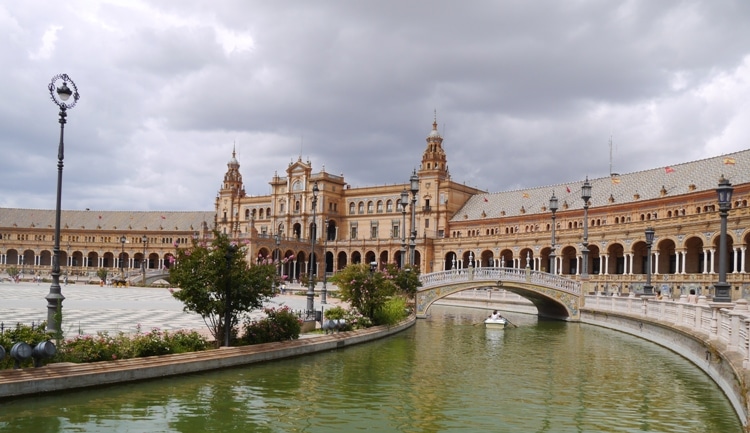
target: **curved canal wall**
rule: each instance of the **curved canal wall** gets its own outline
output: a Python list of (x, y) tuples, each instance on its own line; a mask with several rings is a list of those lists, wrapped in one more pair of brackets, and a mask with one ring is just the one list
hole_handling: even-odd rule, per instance
[(323, 335), (307, 336), (293, 341), (270, 343), (247, 346), (229, 347), (197, 352), (81, 364), (65, 363), (54, 363), (42, 367), (0, 371), (0, 399), (64, 390), (152, 379), (232, 367), (338, 349), (379, 339), (398, 333), (414, 325), (417, 319), (412, 316), (406, 320), (392, 327), (380, 326), (360, 330)]

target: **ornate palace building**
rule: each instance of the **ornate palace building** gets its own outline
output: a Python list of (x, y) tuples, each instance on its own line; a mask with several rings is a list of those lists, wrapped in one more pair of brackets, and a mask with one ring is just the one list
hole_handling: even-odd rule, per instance
[[(452, 181), (442, 140), (435, 121), (427, 137), (420, 165), (408, 183), (353, 188), (340, 176), (314, 170), (310, 160), (290, 163), (283, 174), (273, 174), (270, 195), (246, 196), (238, 162), (233, 152), (212, 212), (126, 212), (64, 211), (62, 215), (61, 269), (72, 274), (87, 274), (101, 267), (117, 269), (122, 264), (126, 271), (169, 268), (175, 249), (189, 245), (194, 237), (209, 239), (213, 228), (248, 246), (251, 258), (273, 256), (293, 257), (285, 266), (284, 273), (295, 280), (312, 268), (317, 277), (335, 272), (351, 263), (395, 263), (402, 265), (413, 261), (424, 273), (472, 267), (507, 267), (543, 270), (580, 279), (585, 257), (591, 290), (608, 294), (641, 293), (646, 282), (648, 249), (645, 231), (653, 228), (651, 283), (664, 293), (678, 296), (691, 290), (711, 296), (713, 283), (718, 283), (720, 215), (716, 189), (722, 175), (732, 184), (734, 193), (729, 211), (726, 254), (732, 298), (750, 297), (747, 247), (750, 237), (748, 203), (750, 188), (750, 150), (636, 172), (588, 180), (591, 190), (589, 202), (582, 200), (582, 181), (510, 191), (486, 192)], [(51, 263), (54, 210), (0, 209), (0, 270), (14, 265), (28, 273), (48, 275)]]

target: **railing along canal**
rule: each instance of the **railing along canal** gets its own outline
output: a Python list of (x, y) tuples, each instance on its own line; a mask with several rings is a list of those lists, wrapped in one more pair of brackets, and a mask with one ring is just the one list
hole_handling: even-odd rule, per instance
[(581, 283), (561, 276), (557, 276), (549, 273), (528, 269), (512, 268), (479, 267), (481, 268), (471, 268), (457, 269), (420, 275), (423, 289), (432, 287), (473, 281), (482, 282), (487, 282), (495, 286), (497, 282), (514, 282), (527, 283), (550, 287), (579, 296), (581, 295)]
[(594, 311), (609, 312), (647, 318), (677, 328), (685, 328), (704, 337), (706, 341), (713, 340), (725, 343), (728, 351), (742, 355), (742, 368), (750, 368), (750, 312), (748, 308), (748, 301), (741, 299), (731, 303), (708, 303), (705, 297), (701, 296), (697, 303), (687, 303), (685, 295), (676, 301), (670, 300), (657, 300), (651, 297), (628, 297), (589, 295), (585, 297), (585, 308)]

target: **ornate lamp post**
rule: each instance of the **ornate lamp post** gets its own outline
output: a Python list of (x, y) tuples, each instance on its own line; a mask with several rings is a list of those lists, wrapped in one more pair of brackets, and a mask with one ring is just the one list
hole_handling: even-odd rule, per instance
[(125, 235), (122, 235), (120, 239), (121, 244), (122, 248), (121, 249), (121, 254), (119, 260), (120, 268), (120, 272), (123, 278), (124, 278), (123, 262), (124, 256), (124, 246), (127, 240)]
[(719, 281), (714, 286), (714, 293), (713, 302), (731, 302), (730, 285), (726, 282), (727, 262), (727, 224), (728, 212), (731, 207), (733, 188), (730, 182), (722, 175), (719, 181), (718, 188), (716, 189), (718, 196), (719, 207), (721, 222), (721, 226), (719, 248)]
[(233, 266), (233, 261), (237, 248), (234, 244), (230, 244), (225, 255), (226, 266), (225, 299), (224, 324), (224, 344), (226, 347), (230, 347), (231, 319), (231, 273)]
[(581, 196), (584, 202), (584, 227), (582, 247), (582, 257), (583, 261), (581, 269), (581, 278), (588, 278), (588, 256), (589, 252), (588, 247), (588, 213), (589, 201), (591, 197), (591, 185), (587, 176), (581, 190)]
[(146, 282), (146, 268), (148, 261), (147, 257), (146, 256), (146, 250), (148, 242), (148, 238), (147, 235), (143, 235), (141, 239), (143, 244), (143, 257), (141, 266), (142, 268), (142, 286), (144, 286), (145, 288)]
[(281, 236), (279, 232), (277, 232), (274, 236), (274, 240), (276, 247), (275, 251), (274, 252), (275, 257), (275, 262), (279, 269), (278, 274), (279, 278), (279, 282), (280, 280), (282, 272), (281, 271), (280, 249)]
[(410, 245), (410, 258), (409, 262), (412, 267), (415, 266), (415, 252), (417, 231), (416, 230), (416, 196), (419, 190), (419, 178), (414, 168), (413, 173), (410, 178), (410, 190), (412, 194), (411, 205), (411, 222)]
[(655, 233), (654, 228), (650, 227), (645, 230), (645, 234), (647, 247), (647, 258), (646, 262), (647, 270), (647, 276), (646, 283), (644, 286), (644, 291), (643, 295), (648, 296), (653, 295), (653, 286), (651, 285), (652, 265), (652, 247)]
[(324, 247), (323, 252), (324, 264), (324, 268), (323, 283), (321, 295), (321, 304), (326, 304), (327, 302), (327, 249), (327, 245), (329, 226), (329, 219), (326, 217), (324, 225)]
[(552, 197), (550, 198), (549, 205), (552, 215), (551, 240), (551, 249), (549, 257), (550, 262), (549, 269), (551, 274), (556, 275), (556, 256), (555, 258), (556, 242), (555, 232), (556, 226), (556, 212), (558, 209), (558, 200), (553, 191)]
[(401, 268), (403, 269), (407, 263), (406, 260), (407, 256), (406, 249), (407, 246), (406, 241), (406, 210), (409, 202), (408, 193), (405, 187), (401, 194), (399, 202), (402, 212), (402, 224), (401, 235), (402, 239), (401, 254)]
[(316, 223), (315, 221), (316, 217), (317, 199), (319, 192), (317, 181), (313, 185), (312, 191), (313, 195), (312, 202), (312, 222), (310, 226), (311, 248), (309, 263), (308, 285), (307, 298), (307, 310), (306, 315), (309, 316), (314, 311), (314, 279), (313, 272), (316, 229)]
[[(60, 333), (60, 327), (58, 310), (62, 310), (62, 301), (66, 298), (62, 295), (59, 281), (60, 273), (60, 266), (59, 262), (60, 254), (61, 199), (64, 152), (64, 126), (66, 122), (67, 111), (75, 106), (80, 97), (75, 83), (65, 73), (53, 77), (48, 86), (51, 99), (59, 108), (60, 137), (58, 151), (58, 171), (57, 182), (54, 239), (51, 276), (52, 280), (49, 293), (45, 298), (47, 302), (47, 332), (54, 333)], [(60, 87), (55, 86), (58, 81), (63, 81)], [(73, 96), (72, 102), (66, 102)], [(68, 87), (68, 82), (72, 88)]]

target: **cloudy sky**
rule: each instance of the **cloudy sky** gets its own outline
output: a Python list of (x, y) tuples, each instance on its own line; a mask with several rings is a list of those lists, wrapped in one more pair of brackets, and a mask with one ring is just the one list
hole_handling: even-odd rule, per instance
[(82, 99), (67, 113), (62, 208), (112, 210), (210, 210), (235, 145), (248, 195), (268, 194), (270, 178), (298, 158), (311, 161), (314, 169), (343, 175), (352, 186), (403, 183), (420, 160), (436, 112), (453, 180), (493, 192), (607, 176), (611, 171), (626, 173), (733, 152), (750, 147), (750, 7), (748, 0), (516, 1), (321, 1), (75, 0), (60, 2), (28, 0), (0, 3), (0, 150), (0, 207), (54, 208), (57, 173), (58, 111), (46, 89), (54, 75), (67, 73), (77, 86)]

